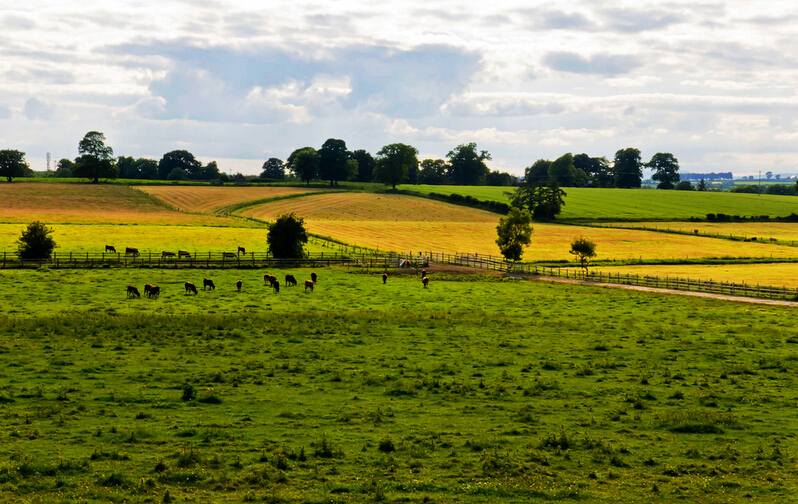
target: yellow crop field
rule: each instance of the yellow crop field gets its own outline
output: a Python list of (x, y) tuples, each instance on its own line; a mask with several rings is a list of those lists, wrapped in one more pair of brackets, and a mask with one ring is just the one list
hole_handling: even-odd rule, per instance
[(498, 215), (490, 212), (410, 196), (360, 193), (337, 193), (311, 196), (266, 204), (242, 210), (241, 215), (272, 221), (277, 215), (288, 212), (294, 212), (309, 221), (365, 221), (398, 222), (498, 222)]
[(147, 224), (200, 226), (207, 225), (250, 225), (229, 219), (192, 215), (173, 211), (158, 204), (154, 199), (143, 193), (126, 186), (116, 185), (29, 183), (15, 182), (11, 184), (0, 184), (0, 223), (29, 223), (37, 220), (50, 224), (58, 223), (99, 224)]
[(763, 285), (779, 287), (798, 288), (798, 263), (783, 263), (779, 264), (723, 265), (650, 265), (596, 268), (595, 271), (600, 271), (604, 273), (658, 276), (662, 278), (667, 277), (675, 277), (699, 280), (708, 280), (740, 284), (745, 283), (751, 285)]
[(726, 223), (708, 222), (661, 222), (627, 223), (610, 224), (610, 226), (627, 228), (632, 227), (673, 231), (688, 233), (694, 233), (696, 229), (700, 235), (742, 238), (756, 237), (758, 241), (763, 240), (768, 242), (772, 238), (782, 241), (798, 242), (798, 223), (784, 222), (767, 222), (730, 222)]
[(198, 213), (210, 213), (228, 206), (241, 203), (269, 198), (316, 192), (324, 189), (285, 187), (241, 187), (219, 186), (193, 186), (174, 185), (170, 186), (139, 186), (135, 188), (153, 196), (183, 211)]

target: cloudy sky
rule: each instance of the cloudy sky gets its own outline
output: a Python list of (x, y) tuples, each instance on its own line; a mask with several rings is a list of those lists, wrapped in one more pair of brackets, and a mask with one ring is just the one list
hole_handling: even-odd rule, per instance
[(77, 144), (88, 130), (102, 131), (117, 155), (158, 158), (170, 150), (187, 149), (204, 162), (216, 160), (224, 171), (258, 173), (265, 158), (286, 158), (296, 147), (319, 146), (328, 138), (343, 138), (349, 148), (375, 152), (388, 143), (405, 142), (419, 148), (421, 158), (442, 158), (457, 144), (472, 142), (492, 154), (491, 168), (518, 174), (539, 158), (553, 159), (566, 152), (612, 157), (619, 148), (638, 147), (645, 162), (656, 152), (671, 152), (679, 159), (682, 172), (734, 171), (735, 175), (766, 173), (798, 173), (798, 7), (792, 0), (674, 1), (530, 1), (498, 0), (491, 2), (393, 0), (360, 2), (288, 0), (138, 0), (0, 1), (0, 147), (24, 150), (33, 169), (44, 170), (47, 151), (56, 159), (77, 157)]

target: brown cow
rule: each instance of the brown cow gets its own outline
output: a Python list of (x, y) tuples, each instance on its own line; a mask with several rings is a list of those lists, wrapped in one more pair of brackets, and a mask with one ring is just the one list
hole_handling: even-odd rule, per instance
[(140, 254), (137, 248), (130, 247), (126, 247), (126, 250), (125, 255), (132, 255), (136, 256), (140, 255)]
[(382, 278), (384, 284), (388, 283), (387, 282), (388, 277), (387, 273), (383, 273)]
[(264, 282), (269, 284), (272, 285), (276, 282), (277, 282), (277, 277), (273, 275), (267, 274), (265, 275), (264, 276)]
[(105, 245), (105, 252), (109, 252), (116, 253), (115, 247), (111, 245)]
[(184, 285), (186, 294), (187, 293), (191, 293), (198, 294), (198, 292), (194, 283), (190, 282), (186, 282)]
[(304, 283), (304, 289), (306, 293), (309, 288), (311, 292), (313, 292), (314, 286), (314, 282), (310, 280), (306, 280)]
[(151, 290), (154, 286), (151, 284), (146, 284), (144, 287), (144, 294), (148, 296), (149, 298)]
[(135, 286), (131, 285), (127, 287), (127, 297), (132, 297), (134, 296), (140, 298), (140, 294), (138, 290)]
[(204, 279), (203, 282), (203, 290), (206, 290), (207, 287), (209, 287), (213, 290), (215, 290), (215, 286), (213, 281), (210, 279)]
[(429, 278), (425, 276), (421, 280), (424, 287), (425, 288), (427, 288), (429, 283)]
[(297, 284), (297, 282), (294, 276), (289, 274), (285, 276), (285, 285), (288, 286), (294, 285), (295, 287)]
[(149, 291), (148, 297), (153, 298), (153, 297), (158, 298), (160, 294), (160, 287), (158, 286), (151, 286), (150, 290)]
[(239, 279), (236, 283), (236, 287), (238, 292), (241, 292), (241, 290), (243, 282), (240, 280)]

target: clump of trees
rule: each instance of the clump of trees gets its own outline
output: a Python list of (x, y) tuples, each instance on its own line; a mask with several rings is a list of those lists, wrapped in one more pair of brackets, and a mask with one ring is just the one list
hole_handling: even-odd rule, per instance
[(30, 169), (29, 166), (25, 160), (25, 152), (9, 149), (0, 150), (0, 177), (5, 177), (9, 183), (15, 178), (26, 176)]
[(304, 255), (304, 246), (308, 241), (307, 233), (304, 226), (304, 219), (292, 212), (278, 216), (274, 223), (270, 223), (267, 238), (268, 250), (275, 258), (302, 258)]
[(564, 204), (564, 198), (567, 194), (560, 187), (559, 183), (556, 178), (550, 178), (546, 181), (526, 182), (518, 187), (514, 192), (506, 193), (510, 198), (512, 207), (524, 208), (529, 210), (533, 219), (540, 221), (549, 221), (553, 220), (559, 215)]
[(56, 245), (55, 241), (51, 235), (54, 231), (41, 222), (36, 221), (28, 225), (26, 229), (22, 231), (20, 238), (15, 242), (17, 246), (18, 256), (22, 259), (49, 259)]

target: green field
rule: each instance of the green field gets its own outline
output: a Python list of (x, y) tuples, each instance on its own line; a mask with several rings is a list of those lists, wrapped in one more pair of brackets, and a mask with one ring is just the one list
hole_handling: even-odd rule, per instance
[[(416, 275), (391, 275), (384, 286), (377, 272), (323, 268), (313, 294), (292, 286), (275, 295), (262, 284), (262, 270), (1, 271), (0, 290), (15, 293), (0, 319), (0, 397), (4, 427), (0, 463), (0, 500), (19, 502), (552, 502), (772, 502), (789, 500), (797, 492), (795, 399), (798, 388), (794, 329), (798, 315), (791, 309), (479, 276), (453, 277), (432, 270), (430, 288), (423, 289)], [(161, 299), (125, 299), (126, 284), (156, 283), (164, 289)], [(203, 277), (214, 278), (218, 289), (188, 296), (181, 291), (184, 280), (200, 283)], [(278, 278), (289, 272), (306, 279), (310, 270), (274, 270)], [(241, 294), (232, 286), (239, 277), (245, 282)]]
[[(798, 198), (791, 196), (761, 195), (723, 192), (675, 191), (576, 188), (564, 188), (567, 195), (564, 199), (565, 203), (558, 220), (625, 220), (632, 221), (705, 219), (707, 213), (734, 215), (749, 217), (767, 215), (772, 218), (789, 216), (798, 206)], [(458, 194), (486, 201), (510, 202), (504, 193), (514, 191), (511, 187), (403, 185), (397, 189), (423, 193)]]

